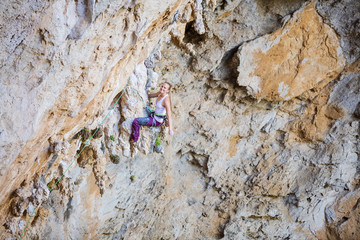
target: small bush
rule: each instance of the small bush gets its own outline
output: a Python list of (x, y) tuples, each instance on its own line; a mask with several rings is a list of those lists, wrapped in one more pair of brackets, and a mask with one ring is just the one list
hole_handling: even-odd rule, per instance
[(110, 158), (112, 163), (117, 164), (120, 162), (120, 157), (117, 155), (111, 155)]

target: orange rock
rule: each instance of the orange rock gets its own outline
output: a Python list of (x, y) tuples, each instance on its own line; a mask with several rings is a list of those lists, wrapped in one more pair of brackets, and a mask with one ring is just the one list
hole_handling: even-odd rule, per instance
[(313, 88), (319, 85), (323, 86), (337, 77), (340, 72), (344, 69), (346, 62), (340, 47), (339, 39), (333, 29), (323, 23), (322, 19), (315, 10), (315, 3), (312, 2), (302, 10), (295, 13), (293, 17), (286, 23), (284, 27), (270, 34), (243, 45), (239, 50), (238, 55), (240, 62), (238, 69), (239, 75), (237, 81), (239, 85), (246, 86), (248, 93), (256, 98), (270, 100), (268, 101), (289, 100), (301, 94), (305, 91)]

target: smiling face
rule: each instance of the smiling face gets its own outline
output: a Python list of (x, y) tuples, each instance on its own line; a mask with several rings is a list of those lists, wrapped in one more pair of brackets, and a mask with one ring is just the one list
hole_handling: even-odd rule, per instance
[(164, 83), (160, 86), (160, 93), (163, 95), (167, 94), (169, 92), (170, 86), (168, 84)]

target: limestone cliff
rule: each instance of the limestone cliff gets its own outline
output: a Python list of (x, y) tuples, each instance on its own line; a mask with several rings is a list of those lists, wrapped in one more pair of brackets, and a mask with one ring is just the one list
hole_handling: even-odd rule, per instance
[[(48, 1), (27, 0), (23, 1), (4, 1), (0, 8), (1, 39), (0, 72), (1, 87), (0, 128), (0, 238), (18, 240), (26, 229), (23, 239), (360, 239), (360, 183), (359, 141), (360, 97), (360, 2), (350, 0), (290, 0), (233, 0), (195, 0), (135, 1), (60, 0)], [(146, 91), (155, 89), (164, 81), (171, 82), (175, 136), (169, 137), (165, 128), (143, 128), (139, 143), (129, 145), (132, 119), (145, 114), (143, 102), (148, 103)], [(158, 135), (163, 139), (164, 154), (154, 152), (154, 142)]]

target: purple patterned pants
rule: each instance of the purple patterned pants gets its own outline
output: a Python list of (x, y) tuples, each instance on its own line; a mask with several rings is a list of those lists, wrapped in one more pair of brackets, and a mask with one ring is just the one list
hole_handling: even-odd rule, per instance
[[(134, 119), (132, 125), (132, 129), (131, 140), (134, 140), (132, 141), (137, 142), (139, 137), (140, 131), (140, 126), (153, 126), (157, 127), (162, 125), (162, 123), (158, 122), (152, 117), (143, 117)], [(147, 114), (150, 115), (151, 115), (151, 113), (146, 107)]]

